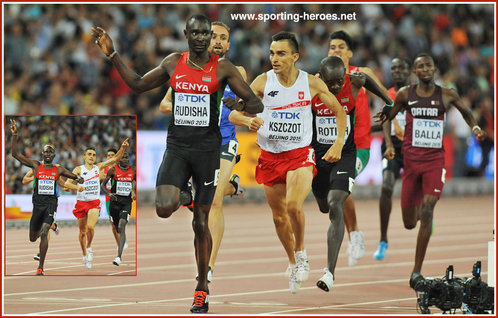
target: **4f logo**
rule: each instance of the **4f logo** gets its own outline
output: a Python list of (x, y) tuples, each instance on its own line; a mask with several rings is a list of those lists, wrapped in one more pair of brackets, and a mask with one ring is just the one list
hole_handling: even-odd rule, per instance
[(278, 93), (278, 91), (271, 91), (266, 95), (273, 97), (275, 97)]

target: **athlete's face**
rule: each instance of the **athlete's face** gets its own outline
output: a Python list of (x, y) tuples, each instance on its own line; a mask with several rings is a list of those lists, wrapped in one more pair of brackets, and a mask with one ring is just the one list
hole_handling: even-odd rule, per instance
[(342, 68), (329, 69), (331, 68), (324, 68), (320, 70), (320, 77), (325, 83), (332, 94), (337, 94), (341, 91), (345, 81), (345, 68), (341, 67)]
[(90, 149), (85, 152), (84, 157), (85, 163), (94, 165), (93, 164), (96, 162), (96, 153), (95, 151)]
[(285, 40), (279, 41), (273, 41), (270, 46), (270, 60), (273, 69), (276, 74), (285, 74), (293, 68), (295, 63), (299, 57), (299, 53), (293, 53), (289, 41)]
[(110, 151), (108, 152), (107, 153), (106, 160), (110, 160), (111, 158), (115, 156), (115, 152)]
[(119, 162), (120, 166), (125, 167), (127, 167), (129, 164), (129, 155), (125, 152)]
[(184, 33), (187, 38), (190, 51), (194, 52), (199, 55), (205, 52), (208, 48), (210, 44), (212, 33), (210, 28), (210, 24), (208, 21), (200, 20), (192, 20), (187, 25), (186, 30), (184, 30)]
[(391, 65), (391, 76), (394, 82), (400, 86), (404, 86), (408, 84), (408, 78), (410, 75), (410, 70), (408, 64), (404, 61), (400, 59), (396, 58), (392, 60)]
[(428, 56), (422, 56), (417, 58), (414, 62), (414, 69), (413, 71), (420, 81), (427, 84), (433, 81), (434, 79), (434, 74), (436, 69), (432, 58)]
[(348, 46), (344, 40), (340, 39), (332, 39), (329, 43), (329, 49), (328, 56), (335, 56), (340, 57), (345, 65), (349, 65), (349, 61), (352, 57), (353, 56), (353, 52), (348, 48)]
[(55, 156), (55, 150), (53, 147), (46, 145), (45, 145), (42, 150), (42, 159), (44, 163), (52, 163), (53, 160)]
[(211, 41), (209, 46), (208, 51), (221, 57), (223, 57), (230, 47), (228, 30), (224, 27), (220, 25), (212, 25), (211, 29), (212, 33)]

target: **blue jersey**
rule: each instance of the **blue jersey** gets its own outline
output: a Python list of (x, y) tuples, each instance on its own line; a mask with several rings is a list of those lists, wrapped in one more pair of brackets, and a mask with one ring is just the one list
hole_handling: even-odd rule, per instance
[[(230, 140), (236, 140), (235, 125), (229, 122), (228, 118), (230, 114), (231, 110), (222, 103), (222, 111), (219, 124), (222, 137), (222, 145), (228, 144)], [(226, 85), (224, 93), (223, 98), (233, 97), (237, 101), (237, 96), (233, 93), (228, 85)]]

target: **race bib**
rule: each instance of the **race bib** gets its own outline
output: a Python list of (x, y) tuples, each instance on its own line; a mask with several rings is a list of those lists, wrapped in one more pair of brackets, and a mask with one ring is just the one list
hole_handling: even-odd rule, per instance
[(38, 183), (38, 194), (43, 195), (54, 195), (55, 191), (55, 180), (40, 180), (39, 178)]
[[(406, 116), (405, 112), (401, 113), (402, 112), (398, 112), (395, 118), (396, 118), (397, 121), (400, 127), (404, 130), (406, 125)], [(395, 134), (394, 123), (391, 123), (391, 135), (394, 136), (395, 136)]]
[(128, 196), (131, 192), (132, 188), (132, 184), (131, 182), (127, 182), (117, 181), (116, 184), (116, 194), (122, 196)]
[(175, 120), (174, 124), (180, 126), (188, 126), (205, 127), (209, 126), (209, 116), (210, 94), (197, 94), (175, 93), (174, 116)]
[[(337, 138), (338, 132), (336, 121), (336, 116), (325, 116), (321, 117), (317, 116), (315, 118), (317, 138), (317, 142), (324, 144), (334, 144)], [(349, 114), (348, 114), (346, 119), (347, 125), (345, 134), (344, 141), (348, 138), (351, 128)]]
[(305, 115), (298, 111), (273, 111), (270, 115), (268, 126), (269, 132), (268, 139), (274, 141), (282, 141), (299, 142), (301, 141), (304, 129), (303, 124), (304, 122), (303, 117)]
[(415, 118), (414, 117), (413, 121), (412, 146), (416, 147), (427, 148), (441, 148), (443, 141), (443, 129), (444, 129), (442, 120), (435, 120)]
[(87, 180), (89, 181), (85, 181), (84, 186), (85, 189), (84, 192), (86, 196), (96, 197), (100, 194), (100, 190), (99, 181), (97, 180)]

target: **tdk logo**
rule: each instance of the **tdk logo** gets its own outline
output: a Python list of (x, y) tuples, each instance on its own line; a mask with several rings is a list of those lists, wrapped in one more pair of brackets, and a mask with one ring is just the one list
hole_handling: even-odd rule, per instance
[(271, 91), (266, 95), (273, 97), (275, 97), (278, 93), (280, 91)]
[(432, 121), (418, 120), (417, 126), (422, 127), (439, 128), (441, 127), (442, 123), (441, 121)]
[(336, 122), (336, 117), (329, 117), (325, 118), (320, 118), (319, 121), (320, 124), (334, 124), (335, 126)]
[(273, 118), (288, 119), (300, 119), (300, 113), (282, 112), (273, 112), (272, 115)]
[(183, 101), (195, 103), (201, 102), (204, 103), (207, 101), (205, 100), (206, 96), (204, 94), (203, 96), (184, 94), (179, 94), (178, 99), (179, 101)]

